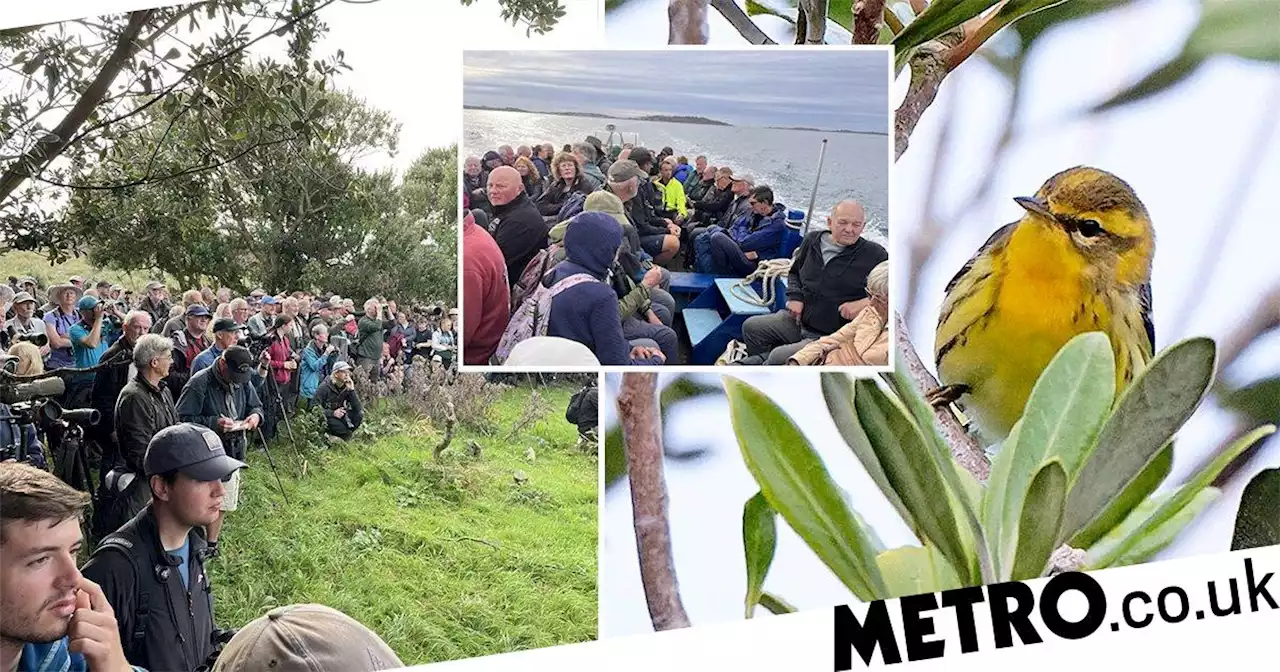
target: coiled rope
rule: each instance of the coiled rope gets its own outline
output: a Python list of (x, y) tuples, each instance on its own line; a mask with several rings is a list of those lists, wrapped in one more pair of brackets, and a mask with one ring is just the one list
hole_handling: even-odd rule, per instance
[[(750, 304), (765, 307), (774, 305), (776, 295), (776, 279), (789, 275), (792, 262), (790, 258), (761, 260), (755, 270), (738, 283), (730, 287), (730, 293), (736, 298)], [(756, 279), (762, 281), (762, 288), (761, 295), (757, 295), (751, 286)]]

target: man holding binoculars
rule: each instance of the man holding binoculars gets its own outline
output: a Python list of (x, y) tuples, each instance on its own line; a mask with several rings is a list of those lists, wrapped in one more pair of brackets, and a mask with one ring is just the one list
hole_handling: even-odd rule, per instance
[(379, 296), (366, 301), (364, 305), (364, 316), (358, 321), (357, 341), (355, 351), (357, 365), (366, 371), (371, 380), (377, 380), (380, 372), (379, 365), (382, 355), (386, 332), (396, 326), (395, 320), (396, 302), (385, 302)]

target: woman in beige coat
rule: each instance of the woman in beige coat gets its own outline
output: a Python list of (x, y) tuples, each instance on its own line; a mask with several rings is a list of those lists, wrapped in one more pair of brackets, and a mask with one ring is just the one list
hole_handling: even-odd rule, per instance
[(888, 261), (879, 264), (869, 273), (866, 286), (869, 303), (854, 319), (834, 333), (811, 342), (793, 355), (788, 361), (789, 365), (867, 366), (882, 366), (888, 363), (889, 340), (888, 323), (889, 319), (888, 302)]

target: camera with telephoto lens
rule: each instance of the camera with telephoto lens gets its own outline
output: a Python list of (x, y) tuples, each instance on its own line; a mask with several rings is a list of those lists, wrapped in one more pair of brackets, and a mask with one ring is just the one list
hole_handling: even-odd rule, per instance
[(65, 410), (52, 398), (64, 394), (65, 386), (63, 380), (55, 375), (24, 382), (14, 378), (17, 358), (5, 357), (0, 362), (0, 404), (7, 405), (9, 412), (8, 417), (2, 419), (14, 425), (14, 444), (0, 447), (0, 461), (11, 460), (27, 460), (26, 452), (21, 444), (21, 437), (25, 434), (19, 428), (30, 425), (36, 425), (46, 429), (56, 423), (63, 423), (78, 430), (67, 434), (64, 440), (76, 440), (82, 435), (78, 427), (95, 425), (100, 419), (100, 413), (94, 409), (83, 409)]
[(249, 334), (246, 339), (242, 344), (248, 348), (255, 361), (261, 357), (263, 352), (276, 342), (277, 336), (273, 330), (259, 336)]

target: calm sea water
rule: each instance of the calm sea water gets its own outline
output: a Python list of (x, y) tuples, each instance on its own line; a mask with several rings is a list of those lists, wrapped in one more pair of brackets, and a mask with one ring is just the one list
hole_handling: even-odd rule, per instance
[(464, 156), (478, 155), (504, 144), (516, 145), (549, 142), (558, 148), (592, 135), (605, 140), (608, 136), (605, 125), (612, 122), (629, 143), (638, 136), (638, 143), (657, 151), (668, 145), (691, 161), (698, 155), (706, 155), (711, 165), (732, 167), (736, 173), (753, 174), (757, 183), (772, 186), (776, 198), (791, 208), (806, 210), (813, 187), (822, 139), (827, 138), (828, 143), (812, 221), (824, 226), (826, 216), (838, 201), (851, 197), (862, 203), (868, 214), (867, 238), (885, 243), (887, 231), (888, 175), (888, 136), (641, 121), (477, 110), (464, 110)]

